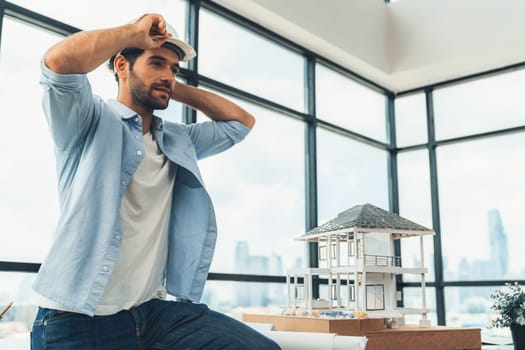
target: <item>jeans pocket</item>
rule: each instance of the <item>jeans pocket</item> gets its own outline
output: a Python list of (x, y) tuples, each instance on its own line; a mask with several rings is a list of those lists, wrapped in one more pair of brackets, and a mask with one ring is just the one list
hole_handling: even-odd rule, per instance
[(80, 315), (75, 313), (65, 311), (50, 309), (44, 309), (45, 311), (44, 316), (42, 319), (42, 324), (45, 326), (52, 323), (60, 320), (67, 317), (73, 317), (77, 316), (81, 317), (84, 315)]
[(94, 332), (89, 328), (90, 318), (89, 316), (71, 312), (50, 309), (46, 309), (45, 315), (39, 326), (35, 325), (33, 327), (32, 343), (35, 349), (59, 349), (70, 350), (77, 349), (81, 350), (88, 349), (95, 349), (93, 337)]
[(47, 309), (40, 307), (38, 307), (37, 312), (35, 318), (33, 322), (33, 326), (38, 326), (42, 325), (46, 317)]

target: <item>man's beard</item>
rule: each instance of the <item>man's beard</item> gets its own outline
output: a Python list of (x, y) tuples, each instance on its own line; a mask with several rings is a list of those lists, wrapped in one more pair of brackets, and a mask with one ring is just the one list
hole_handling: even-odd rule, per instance
[(142, 82), (133, 71), (130, 71), (131, 94), (132, 98), (134, 104), (139, 105), (151, 110), (160, 109), (167, 109), (169, 102), (169, 98), (165, 99), (152, 95), (155, 87), (158, 87), (169, 90), (169, 96), (171, 96), (171, 88), (167, 84), (161, 83), (155, 83), (148, 87)]

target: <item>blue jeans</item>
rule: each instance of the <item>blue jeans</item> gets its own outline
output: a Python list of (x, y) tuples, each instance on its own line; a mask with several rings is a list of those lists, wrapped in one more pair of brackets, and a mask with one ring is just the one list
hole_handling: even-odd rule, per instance
[(226, 349), (231, 350), (280, 349), (276, 343), (241, 322), (220, 313), (211, 310), (205, 305), (154, 299), (129, 310), (112, 315), (91, 317), (86, 315), (43, 308), (39, 309), (31, 332), (31, 350), (73, 350), (163, 350)]

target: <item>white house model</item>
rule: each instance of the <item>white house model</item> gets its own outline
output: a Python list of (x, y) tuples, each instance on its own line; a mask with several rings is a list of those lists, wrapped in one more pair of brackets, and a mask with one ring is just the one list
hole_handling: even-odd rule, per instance
[[(318, 267), (293, 269), (287, 272), (288, 310), (303, 308), (310, 311), (319, 310), (364, 311), (370, 317), (404, 318), (407, 314), (421, 314), (420, 326), (431, 326), (427, 317), (428, 311), (426, 307), (425, 288), (425, 274), (423, 240), (424, 235), (435, 235), (434, 231), (390, 212), (369, 204), (355, 206), (341, 213), (335, 218), (318, 227), (313, 229), (296, 240), (318, 243)], [(415, 274), (420, 276), (421, 281), (422, 303), (421, 308), (397, 308), (397, 302), (400, 298), (400, 293), (396, 291), (396, 276), (400, 274)], [(420, 256), (420, 266), (406, 267), (401, 265), (401, 256), (394, 256), (394, 240), (419, 236)], [(326, 298), (313, 299), (313, 278), (326, 279), (329, 287), (320, 295), (327, 294)]]

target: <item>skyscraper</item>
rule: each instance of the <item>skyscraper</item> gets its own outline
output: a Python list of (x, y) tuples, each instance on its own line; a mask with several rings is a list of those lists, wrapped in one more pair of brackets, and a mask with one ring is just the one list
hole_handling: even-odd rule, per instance
[[(283, 273), (282, 268), (282, 257), (278, 255), (265, 256), (257, 255), (250, 255), (248, 243), (245, 241), (239, 241), (236, 246), (235, 255), (235, 272), (243, 274), (278, 275)], [(284, 300), (285, 296), (281, 286), (269, 285), (267, 284), (253, 285), (246, 285), (235, 289), (235, 306), (266, 306), (280, 298)]]
[(493, 210), (489, 210), (488, 215), (489, 240), (490, 244), (490, 259), (498, 276), (505, 276), (508, 270), (508, 249), (507, 238), (502, 223), (499, 210), (494, 208)]

